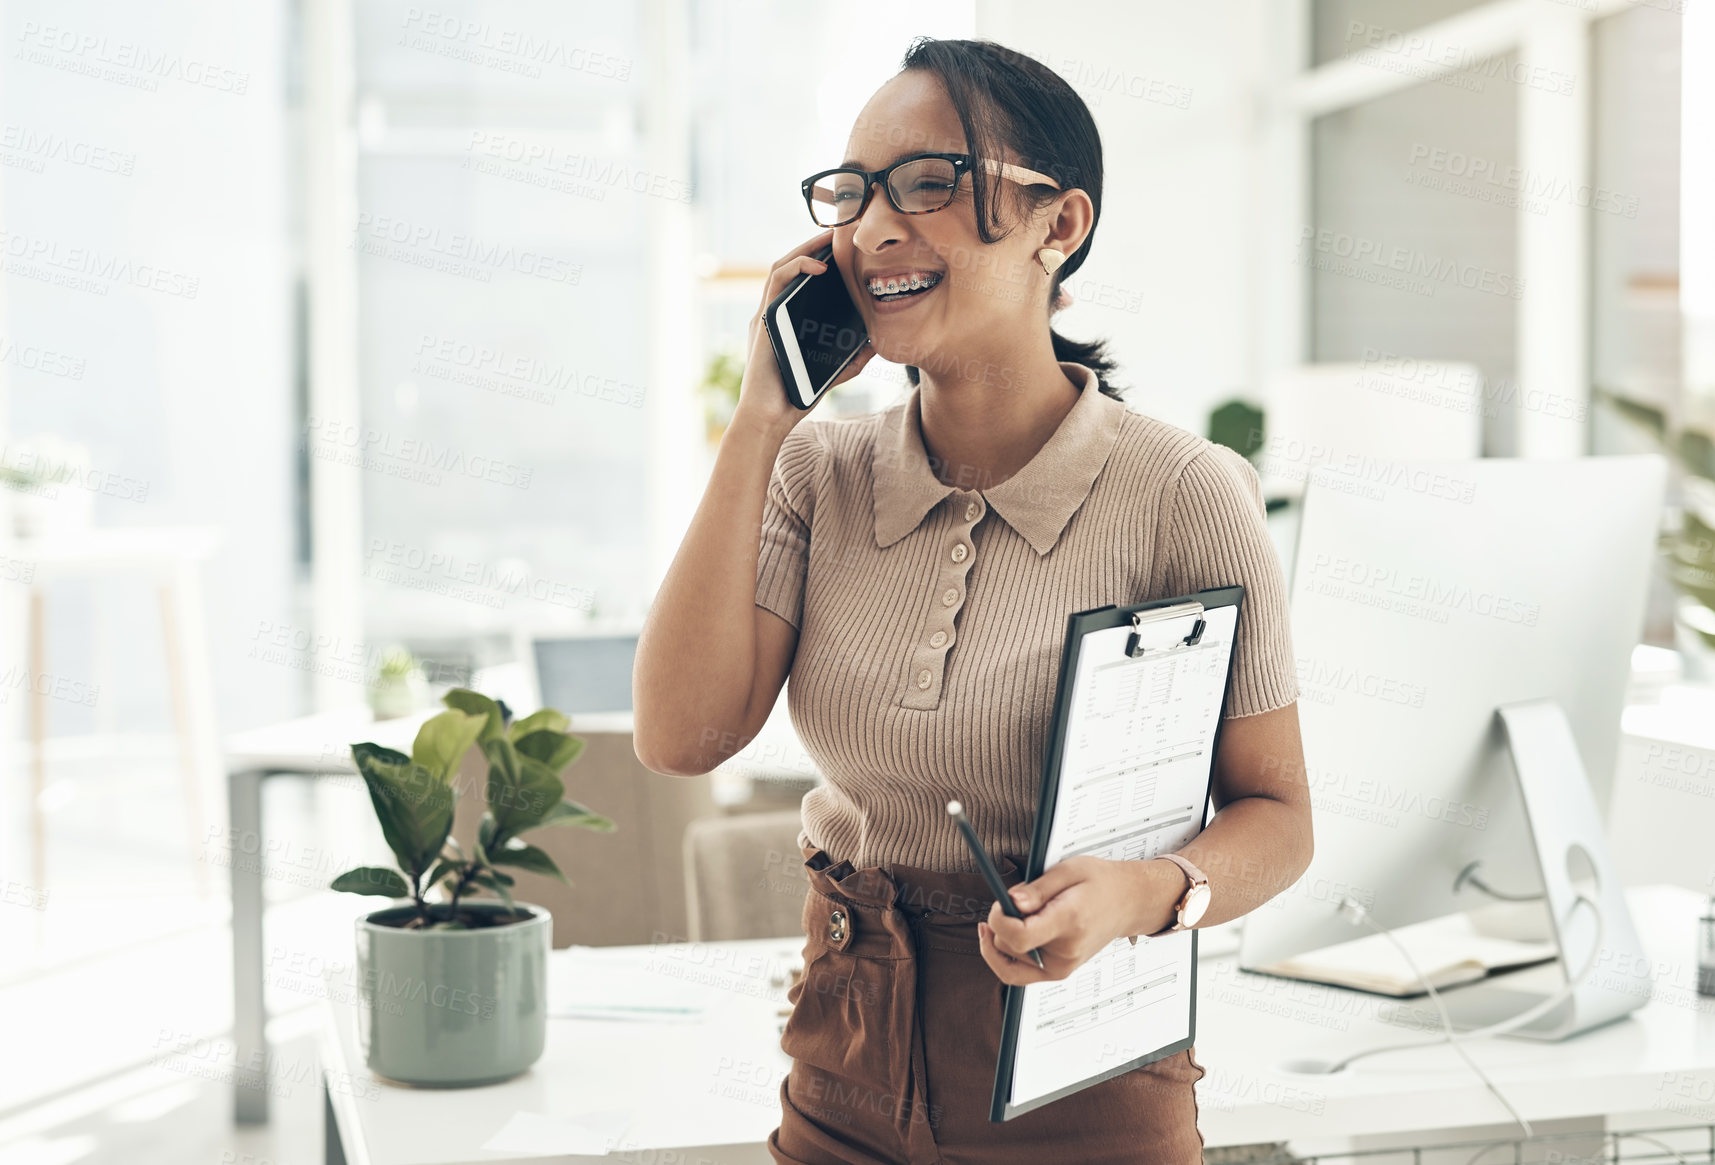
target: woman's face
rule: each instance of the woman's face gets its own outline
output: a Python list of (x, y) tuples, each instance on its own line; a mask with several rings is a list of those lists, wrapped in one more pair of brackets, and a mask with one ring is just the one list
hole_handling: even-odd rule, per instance
[[(1046, 328), (1048, 279), (1034, 256), (1043, 245), (1056, 245), (1070, 255), (1088, 231), (1080, 230), (1070, 247), (1051, 238), (1058, 202), (1050, 204), (1029, 222), (1015, 222), (1007, 191), (1001, 193), (999, 228), (1013, 230), (995, 243), (985, 243), (978, 234), (971, 176), (964, 175), (951, 205), (932, 213), (909, 215), (897, 212), (881, 187), (875, 187), (859, 220), (833, 229), (833, 256), (862, 315), (877, 354), (888, 361), (916, 366), (934, 375), (938, 358), (963, 364), (985, 352), (1000, 354), (1015, 350), (1023, 328)], [(846, 163), (877, 171), (904, 155), (928, 152), (966, 152), (966, 143), (958, 116), (937, 79), (924, 70), (908, 70), (887, 81), (860, 113), (847, 145)], [(877, 300), (870, 287), (872, 278), (915, 273), (940, 279), (931, 289), (890, 303)], [(1029, 166), (1029, 161), (1008, 157), (1007, 161)]]

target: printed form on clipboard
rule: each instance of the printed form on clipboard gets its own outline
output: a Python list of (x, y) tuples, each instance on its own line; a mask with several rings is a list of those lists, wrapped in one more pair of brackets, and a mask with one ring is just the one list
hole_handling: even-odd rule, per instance
[[(1154, 602), (1070, 614), (1027, 880), (1071, 856), (1141, 861), (1180, 849), (1202, 830), (1206, 818), (1243, 587), (1232, 586)], [(1009, 988), (990, 1120), (1005, 1120), (1193, 1045), (1195, 1035), (1196, 929), (1152, 937), (1118, 938), (1063, 980)]]

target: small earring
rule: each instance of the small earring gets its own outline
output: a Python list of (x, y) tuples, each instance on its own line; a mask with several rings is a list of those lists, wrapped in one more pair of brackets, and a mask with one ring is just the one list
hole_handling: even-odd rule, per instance
[(1052, 276), (1057, 269), (1064, 263), (1066, 256), (1062, 251), (1053, 248), (1045, 247), (1036, 252), (1036, 257), (1047, 275)]

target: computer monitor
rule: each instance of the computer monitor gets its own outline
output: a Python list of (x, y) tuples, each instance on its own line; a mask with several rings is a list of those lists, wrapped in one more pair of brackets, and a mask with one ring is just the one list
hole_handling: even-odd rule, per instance
[(1292, 568), (1291, 621), (1300, 687), (1299, 715), (1314, 810), (1315, 857), (1298, 883), (1244, 917), (1238, 966), (1249, 971), (1366, 934), (1335, 912), (1342, 894), (1357, 898), (1381, 927), (1394, 928), (1488, 905), (1494, 900), (1460, 877), (1476, 861), (1483, 884), (1507, 894), (1541, 894), (1542, 880), (1497, 707), (1544, 698), (1558, 701), (1571, 725), (1598, 813), (1607, 814), (1632, 650), (1641, 636), (1666, 476), (1666, 461), (1654, 455), (1545, 460), (1498, 459), (1386, 464), (1359, 471), (1318, 470), (1306, 491)]
[(554, 708), (576, 718), (596, 714), (631, 714), (633, 668), (640, 631), (634, 628), (593, 626), (585, 628), (526, 631), (521, 635), (520, 656), (532, 682), (532, 693), (539, 707)]

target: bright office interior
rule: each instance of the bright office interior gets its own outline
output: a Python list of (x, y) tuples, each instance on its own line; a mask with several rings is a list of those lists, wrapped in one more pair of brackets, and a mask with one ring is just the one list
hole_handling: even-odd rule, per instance
[[(380, 901), (329, 889), (337, 875), (393, 857), (347, 750), (370, 739), (401, 747), (451, 688), (566, 712), (585, 744), (565, 787), (620, 828), (557, 831), (552, 853), (573, 884), (518, 870), (518, 894), (549, 905), (559, 950), (791, 938), (799, 924), (794, 811), (818, 775), (780, 700), (766, 730), (705, 778), (648, 774), (628, 746), (632, 639), (693, 515), (731, 409), (747, 330), (770, 262), (811, 235), (798, 182), (839, 161), (854, 115), (918, 35), (991, 38), (1043, 61), (1085, 98), (1105, 143), (1106, 201), (1097, 241), (1057, 328), (1112, 341), (1129, 407), (1241, 450), (1257, 468), (1288, 581), (1319, 852), (1306, 878), (1249, 918), (1201, 935), (1211, 990), (1202, 1098), (1209, 1152), (1258, 1141), (1279, 1159), (1339, 1151), (1326, 1122), (1357, 1096), (1321, 1068), (1366, 1046), (1327, 986), (1256, 973), (1343, 941), (1482, 906), (1442, 952), (1538, 950), (1548, 962), (1445, 992), (1467, 1030), (1567, 994), (1528, 1037), (1472, 1041), (1506, 1100), (1452, 1057), (1438, 1070), (1464, 1111), (1374, 1127), (1517, 1133), (1511, 1103), (1618, 1127), (1715, 1126), (1715, 1029), (1698, 982), (1702, 904), (1715, 888), (1715, 190), (1715, 14), (1706, 0), (1283, 0), (794, 4), (783, 1), (256, 0), (240, 5), (11, 2), (0, 6), (0, 683), (0, 1163), (323, 1161), (331, 1013), (356, 1001), (353, 924)], [(1585, 1107), (1576, 1086), (1529, 1075), (1544, 1046), (1581, 1071), (1632, 1033), (1666, 1066), (1616, 1107)], [(377, 1160), (452, 1160), (385, 1143), (387, 1102), (360, 1061), (345, 1066), (349, 1116)], [(909, 390), (901, 368), (879, 360), (821, 404), (823, 419), (876, 412)], [(1422, 1036), (1441, 1023), (1409, 978), (1396, 1001), (1373, 979), (1363, 1023)], [(1207, 1049), (1263, 1015), (1301, 1039), (1244, 1070)], [(1659, 1138), (1609, 1139), (1621, 1157), (1709, 1161), (1712, 1143)], [(774, 1092), (746, 1078), (724, 1087), (745, 1130), (764, 1120)], [(1384, 981), (1400, 967), (1381, 935), (1351, 959)]]

